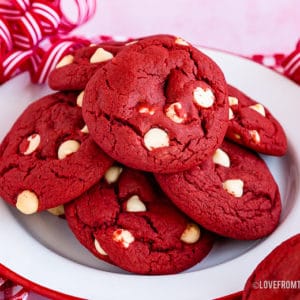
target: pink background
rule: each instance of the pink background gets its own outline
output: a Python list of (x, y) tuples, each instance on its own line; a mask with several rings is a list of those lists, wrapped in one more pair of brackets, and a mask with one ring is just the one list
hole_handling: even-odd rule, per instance
[(92, 34), (116, 35), (137, 37), (157, 33), (168, 33), (180, 36), (193, 43), (247, 55), (257, 53), (270, 54), (276, 52), (288, 53), (292, 51), (300, 36), (300, 0), (294, 0), (218, 0), (212, 1), (202, 0), (98, 0), (97, 14), (88, 24), (83, 26), (81, 30), (86, 30)]

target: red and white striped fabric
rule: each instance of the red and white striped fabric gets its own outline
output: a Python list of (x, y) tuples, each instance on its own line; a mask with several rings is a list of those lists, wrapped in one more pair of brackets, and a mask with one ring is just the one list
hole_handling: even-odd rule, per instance
[[(96, 8), (96, 0), (31, 0), (0, 0), (0, 83), (4, 82), (24, 71), (29, 71), (33, 82), (38, 83), (44, 83), (51, 68), (59, 59), (65, 53), (85, 44), (87, 44), (87, 40), (65, 37), (69, 32), (87, 21), (94, 15)], [(72, 7), (76, 10), (73, 15), (77, 16), (74, 20), (64, 12), (63, 7), (64, 3)]]
[(299, 40), (295, 50), (285, 58), (283, 62), (282, 61), (283, 74), (299, 84), (300, 84), (300, 40)]
[(29, 291), (28, 291), (24, 288), (14, 283), (13, 282), (0, 277), (0, 299), (11, 300), (27, 300), (29, 296)]
[(300, 40), (299, 40), (293, 52), (287, 55), (280, 53), (276, 53), (272, 55), (262, 55), (260, 54), (250, 57), (251, 59), (272, 69), (284, 75), (298, 84), (300, 84)]

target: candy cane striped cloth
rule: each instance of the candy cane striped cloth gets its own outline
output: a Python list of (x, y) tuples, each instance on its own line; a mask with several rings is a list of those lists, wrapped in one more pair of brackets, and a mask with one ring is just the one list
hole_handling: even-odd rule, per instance
[(300, 40), (299, 40), (296, 46), (296, 48), (291, 54), (286, 57), (282, 63), (283, 73), (283, 74), (299, 84), (300, 84)]
[(13, 283), (13, 282), (0, 277), (0, 299), (10, 300), (27, 300), (29, 296), (29, 292), (25, 289), (22, 287), (18, 285)]
[[(41, 83), (45, 81), (49, 71), (58, 58), (64, 54), (88, 43), (88, 41), (83, 39), (65, 37), (69, 32), (87, 21), (94, 15), (96, 8), (96, 0), (12, 0), (0, 0), (0, 83), (4, 82), (24, 71), (29, 71), (33, 82)], [(77, 10), (73, 15), (77, 15), (76, 21), (69, 18), (62, 8), (65, 1), (71, 6)], [(53, 59), (53, 64), (49, 62), (48, 55)]]
[(294, 81), (295, 83), (300, 84), (300, 40), (299, 40), (294, 51), (287, 55), (281, 53), (277, 53), (272, 55), (254, 55), (249, 58), (272, 69), (284, 75)]

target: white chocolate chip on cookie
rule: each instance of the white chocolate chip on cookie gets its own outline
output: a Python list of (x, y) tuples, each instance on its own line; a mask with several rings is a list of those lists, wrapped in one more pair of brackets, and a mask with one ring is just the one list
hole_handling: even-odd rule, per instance
[(158, 148), (165, 147), (169, 146), (169, 137), (166, 131), (163, 130), (159, 128), (151, 128), (144, 136), (144, 143), (146, 148), (151, 151), (152, 150)]
[(117, 182), (119, 177), (123, 170), (121, 167), (117, 166), (111, 166), (106, 172), (104, 176), (104, 177), (109, 184)]
[(138, 110), (140, 112), (138, 113), (145, 114), (154, 115), (155, 111), (154, 108), (148, 107), (144, 105), (142, 106), (140, 106)]
[(241, 138), (242, 137), (238, 134), (236, 133), (234, 134), (233, 134), (235, 139), (240, 140)]
[(204, 108), (208, 108), (212, 106), (215, 100), (215, 97), (211, 89), (209, 88), (207, 88), (203, 89), (202, 87), (198, 87), (194, 89), (193, 94), (193, 99), (196, 104), (197, 105)]
[(265, 115), (265, 110), (263, 105), (259, 103), (257, 103), (257, 104), (249, 106), (249, 108), (254, 110), (258, 112), (260, 114), (265, 117), (266, 113)]
[(64, 212), (64, 207), (63, 205), (59, 205), (59, 206), (54, 207), (47, 210), (50, 213), (56, 216), (64, 215), (65, 211)]
[(223, 189), (235, 197), (241, 197), (243, 194), (243, 186), (244, 184), (242, 180), (240, 179), (231, 179), (224, 181), (222, 185), (223, 185)]
[(28, 155), (32, 153), (37, 149), (40, 144), (41, 139), (39, 134), (31, 134), (27, 139), (28, 145), (26, 150), (24, 151), (23, 152), (24, 155)]
[(95, 239), (94, 242), (95, 249), (96, 249), (98, 253), (104, 256), (107, 256), (108, 255), (101, 246), (97, 239)]
[(131, 243), (134, 242), (135, 238), (134, 237), (128, 230), (122, 229), (118, 229), (113, 232), (113, 237), (112, 237), (115, 242), (117, 242), (121, 243), (123, 247), (128, 248)]
[(256, 144), (260, 143), (260, 136), (257, 130), (249, 130), (249, 135), (250, 133), (251, 138)]
[(127, 200), (126, 207), (126, 211), (129, 212), (143, 212), (147, 210), (145, 205), (140, 199), (138, 195), (133, 195)]
[(84, 125), (82, 129), (80, 131), (83, 133), (88, 134), (89, 132), (87, 125)]
[(114, 57), (112, 53), (103, 49), (104, 48), (98, 48), (95, 52), (91, 57), (90, 59), (90, 63), (97, 63), (104, 62), (110, 60)]
[(229, 108), (229, 112), (228, 119), (231, 120), (234, 118), (234, 114), (231, 108)]
[(184, 122), (187, 116), (186, 114), (183, 114), (183, 116), (181, 116), (180, 117), (179, 112), (182, 108), (182, 104), (178, 102), (174, 103), (173, 103), (167, 107), (166, 112), (166, 116), (172, 120), (172, 121), (176, 123), (180, 123)]
[(185, 41), (185, 40), (179, 37), (177, 39), (176, 37), (175, 44), (186, 46), (190, 45)]
[(80, 147), (80, 143), (78, 141), (74, 140), (68, 140), (64, 142), (59, 146), (58, 153), (58, 157), (59, 159), (63, 159), (67, 157), (69, 155), (73, 153), (77, 152)]
[(188, 223), (186, 228), (182, 234), (180, 240), (188, 244), (192, 244), (197, 242), (200, 238), (201, 233), (200, 229), (198, 225), (194, 223)]
[(16, 208), (20, 211), (25, 214), (32, 214), (38, 211), (39, 201), (38, 197), (37, 196), (34, 192), (27, 190), (23, 190), (17, 197)]
[(78, 107), (82, 107), (83, 99), (84, 95), (84, 91), (82, 91), (77, 97), (76, 103)]
[(55, 68), (58, 69), (56, 68), (60, 68), (64, 66), (68, 65), (72, 63), (74, 59), (74, 56), (70, 54), (69, 54), (65, 56), (58, 62), (58, 63)]
[(232, 96), (228, 96), (228, 98), (229, 106), (238, 105), (238, 98)]
[(230, 159), (227, 153), (222, 150), (223, 149), (218, 148), (215, 152), (213, 156), (213, 161), (216, 165), (217, 164), (221, 165), (225, 167), (230, 167)]

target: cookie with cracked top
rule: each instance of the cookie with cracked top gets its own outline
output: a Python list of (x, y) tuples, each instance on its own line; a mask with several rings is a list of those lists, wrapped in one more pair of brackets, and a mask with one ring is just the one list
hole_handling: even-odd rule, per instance
[(209, 157), (222, 142), (228, 126), (228, 115), (227, 86), (222, 71), (211, 59), (181, 39), (171, 36), (162, 35), (142, 39), (128, 46), (120, 52), (109, 62), (95, 73), (85, 88), (83, 106), (83, 115), (92, 136), (102, 149), (116, 160), (130, 167), (148, 171), (167, 173), (189, 169)]
[(58, 64), (55, 69), (50, 72), (48, 80), (48, 83), (51, 88), (55, 90), (62, 90), (66, 91), (73, 90), (83, 90), (85, 87), (88, 81), (97, 70), (103, 66), (117, 54), (125, 46), (125, 42), (105, 42), (95, 45), (95, 44), (75, 50), (74, 53), (64, 56)]
[(114, 264), (130, 272), (142, 274), (167, 274), (180, 272), (200, 262), (209, 252), (213, 246), (214, 236), (194, 223), (176, 208), (161, 192), (151, 175), (135, 170), (113, 166), (107, 172), (101, 181), (79, 198), (65, 205), (65, 215), (71, 229), (80, 242), (96, 256), (106, 261)]
[(300, 269), (300, 258), (299, 254), (300, 250), (300, 233), (287, 239), (279, 245), (260, 262), (247, 281), (243, 293), (242, 300), (249, 300), (262, 299), (266, 300), (281, 299), (300, 299), (299, 279)]
[(178, 207), (195, 221), (211, 231), (223, 236), (243, 240), (251, 240), (261, 238), (271, 233), (277, 226), (279, 221), (281, 210), (281, 201), (278, 187), (273, 177), (264, 161), (254, 152), (248, 150), (236, 144), (224, 141), (222, 145), (217, 149), (212, 157), (201, 164), (187, 171), (170, 174), (156, 174), (155, 176), (158, 182), (164, 191), (169, 197)]
[(230, 108), (229, 109), (229, 124), (226, 136), (228, 139), (261, 153), (270, 155), (281, 156), (285, 154), (287, 150), (287, 139), (283, 128), (266, 107), (255, 101), (238, 89), (228, 84), (228, 96)]
[(112, 163), (112, 159), (107, 156), (94, 142), (89, 135), (83, 119), (81, 109), (76, 105), (77, 93), (58, 93), (48, 95), (30, 104), (17, 120), (2, 142), (0, 149), (0, 196), (9, 203), (16, 206), (21, 212), (28, 214), (54, 207), (69, 201), (79, 196), (100, 179)]

